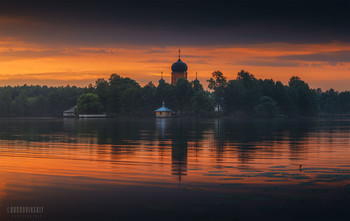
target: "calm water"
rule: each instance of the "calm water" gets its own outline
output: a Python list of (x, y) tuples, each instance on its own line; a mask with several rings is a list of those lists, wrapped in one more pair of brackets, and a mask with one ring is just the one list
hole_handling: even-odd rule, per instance
[[(334, 220), (350, 220), (350, 119), (328, 119), (287, 121), (247, 121), (225, 120), (159, 119), (101, 119), (97, 120), (51, 119), (28, 119), (22, 120), (0, 119), (0, 220), (120, 220)], [(45, 208), (41, 216), (33, 216), (13, 215), (8, 213), (8, 208), (18, 206), (39, 206)]]

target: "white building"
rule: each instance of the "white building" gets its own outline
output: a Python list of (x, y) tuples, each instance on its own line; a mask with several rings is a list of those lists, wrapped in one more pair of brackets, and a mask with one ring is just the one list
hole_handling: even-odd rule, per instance
[(75, 117), (75, 108), (78, 106), (75, 106), (69, 109), (64, 111), (63, 113), (63, 117)]
[(165, 104), (163, 100), (163, 104), (162, 107), (154, 111), (156, 112), (156, 117), (159, 118), (164, 118), (171, 117), (174, 115), (172, 114), (173, 112), (172, 110), (165, 107)]

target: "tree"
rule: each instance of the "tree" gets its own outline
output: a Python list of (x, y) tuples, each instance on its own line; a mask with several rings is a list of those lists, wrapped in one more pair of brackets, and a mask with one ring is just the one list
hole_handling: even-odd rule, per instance
[(191, 83), (193, 86), (193, 91), (195, 92), (203, 90), (203, 86), (200, 84), (199, 80), (195, 79), (197, 80), (192, 81)]
[(168, 107), (175, 110), (176, 108), (177, 110), (177, 105), (175, 93), (175, 86), (168, 83), (162, 82), (161, 82), (156, 89), (154, 97), (155, 100), (154, 101), (156, 106), (157, 106), (161, 105), (163, 101), (166, 103), (167, 107)]
[(209, 116), (211, 112), (212, 112), (214, 108), (213, 103), (208, 93), (203, 90), (200, 90), (196, 92), (195, 91), (194, 95), (191, 99), (191, 108), (197, 116)]
[(10, 89), (6, 88), (6, 89), (0, 91), (0, 115), (3, 116), (9, 116), (11, 113), (11, 109), (12, 99)]
[(110, 89), (109, 84), (106, 80), (102, 79), (98, 79), (95, 84), (95, 92), (98, 96), (101, 103), (106, 109), (107, 110), (109, 110), (109, 105), (110, 99), (109, 101), (110, 95)]
[(78, 114), (98, 114), (102, 113), (103, 109), (103, 108), (102, 104), (101, 104), (97, 94), (87, 93), (86, 94), (82, 94), (78, 99), (78, 101), (77, 110)]
[(47, 103), (47, 99), (42, 95), (40, 94), (39, 96), (31, 97), (28, 98), (29, 109), (28, 111), (30, 115), (35, 116), (43, 116), (47, 115), (47, 109), (45, 104)]
[(124, 114), (128, 114), (137, 112), (139, 110), (142, 108), (142, 90), (141, 88), (131, 87), (121, 92), (120, 105), (121, 109), (120, 112)]
[(208, 88), (214, 90), (216, 104), (219, 108), (220, 109), (222, 107), (224, 95), (224, 88), (226, 87), (227, 83), (226, 78), (221, 71), (214, 71), (212, 74), (212, 78), (206, 81), (210, 84), (208, 84)]
[(124, 78), (117, 74), (111, 74), (109, 80), (110, 85), (113, 86), (118, 86), (123, 88), (121, 89), (126, 89), (132, 87), (140, 87), (140, 86), (135, 80), (128, 78), (129, 77)]
[(155, 96), (157, 89), (151, 80), (147, 85), (142, 88), (142, 93), (141, 91), (142, 97), (142, 106), (141, 108), (143, 111), (152, 110), (156, 107), (155, 98)]
[(339, 100), (338, 98), (340, 112), (343, 113), (350, 113), (350, 92), (348, 91), (344, 91), (339, 94)]
[(335, 89), (331, 89), (321, 94), (320, 103), (321, 107), (324, 112), (331, 113), (338, 113), (340, 109), (339, 108), (338, 101), (339, 97), (339, 93), (334, 90)]
[(298, 110), (298, 114), (301, 116), (316, 116), (319, 112), (319, 106), (317, 102), (316, 91), (310, 89), (308, 84), (300, 79), (300, 78), (296, 76), (292, 76), (289, 82), (289, 94), (290, 94), (293, 101), (294, 105), (296, 105)]
[(22, 93), (21, 93), (13, 100), (12, 105), (12, 109), (14, 114), (21, 116), (28, 115), (28, 108), (29, 106), (28, 101), (28, 97)]
[(254, 109), (259, 103), (259, 99), (262, 95), (262, 85), (261, 87), (263, 81), (258, 81), (253, 75), (248, 72), (242, 70), (237, 74), (237, 78), (234, 80), (230, 80), (224, 90), (225, 104), (225, 108), (227, 112), (237, 111), (241, 112), (247, 115), (254, 115)]
[[(291, 78), (287, 86), (278, 81), (276, 82), (271, 79), (256, 79), (253, 74), (243, 70), (238, 73), (236, 78), (228, 81), (220, 71), (213, 72), (209, 81), (209, 87), (214, 93), (205, 92), (198, 80), (190, 82), (183, 78), (175, 85), (168, 84), (164, 81), (160, 81), (157, 87), (151, 82), (142, 87), (133, 79), (122, 77), (113, 73), (108, 80), (97, 79), (96, 84), (81, 88), (70, 86), (51, 87), (34, 85), (12, 86), (0, 87), (0, 116), (62, 116), (62, 112), (76, 105), (81, 94), (91, 94), (99, 98), (94, 112), (101, 112), (101, 105), (110, 115), (123, 113), (144, 114), (149, 115), (165, 101), (167, 107), (174, 110), (179, 110), (200, 115), (212, 111), (213, 105), (218, 105), (224, 109), (226, 114), (242, 114), (248, 116), (256, 116), (257, 112), (266, 114), (269, 107), (276, 105), (280, 114), (291, 117), (298, 116), (316, 116), (319, 112), (333, 114), (343, 114), (350, 113), (350, 91), (339, 92), (332, 89), (324, 92), (320, 89), (315, 90), (310, 88), (308, 84), (296, 76)], [(93, 100), (85, 103), (95, 103)], [(272, 101), (268, 99), (262, 97), (269, 97)]]
[(175, 88), (175, 92), (176, 100), (178, 101), (178, 105), (177, 105), (181, 113), (184, 110), (188, 110), (191, 97), (193, 96), (193, 91), (191, 85), (186, 78), (178, 78), (176, 82)]
[(277, 104), (272, 98), (267, 96), (264, 96), (260, 98), (259, 104), (256, 109), (256, 115), (259, 117), (274, 117), (278, 116), (279, 110)]
[(245, 86), (245, 87), (250, 88), (251, 88), (257, 79), (256, 79), (254, 75), (250, 73), (243, 70), (239, 71), (241, 72), (238, 72), (237, 76), (237, 80), (242, 81), (243, 81), (243, 82)]

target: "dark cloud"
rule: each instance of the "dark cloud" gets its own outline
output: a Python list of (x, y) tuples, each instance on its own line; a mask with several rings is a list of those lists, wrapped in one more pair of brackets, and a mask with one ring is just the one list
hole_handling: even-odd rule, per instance
[(315, 1), (311, 0), (277, 1), (265, 1), (251, 0), (239, 1), (187, 0), (160, 0), (156, 1), (138, 0), (124, 1), (100, 0), (71, 0), (33, 1), (15, 0), (2, 3), (0, 10), (2, 16), (23, 18), (34, 21), (29, 24), (1, 24), (0, 28), (2, 37), (14, 36), (34, 42), (39, 42), (49, 44), (68, 44), (99, 45), (115, 43), (130, 44), (148, 44), (161, 46), (168, 45), (213, 45), (228, 44), (281, 42), (296, 43), (321, 43), (337, 41), (344, 42), (349, 42), (350, 34), (348, 15), (350, 3), (346, 1)]
[(304, 64), (300, 62), (290, 61), (283, 61), (277, 60), (273, 61), (263, 60), (246, 60), (248, 61), (239, 62), (235, 63), (235, 64), (251, 66), (263, 66), (280, 67), (295, 67), (304, 66)]
[(72, 54), (64, 50), (45, 50), (41, 51), (27, 50), (16, 50), (8, 49), (10, 50), (2, 51), (0, 53), (0, 62), (4, 62), (22, 59), (24, 58), (25, 59), (29, 57), (32, 59), (38, 58), (49, 57), (67, 55), (68, 55)]
[(332, 88), (337, 90), (340, 91), (349, 91), (350, 79), (344, 79), (336, 80), (328, 79), (326, 80), (313, 80), (309, 82), (309, 85), (313, 88), (322, 88), (323, 91), (328, 90)]
[(325, 52), (321, 53), (317, 53), (302, 55), (286, 55), (277, 57), (277, 59), (281, 60), (298, 61), (312, 61), (327, 62), (331, 65), (336, 65), (343, 62), (350, 62), (350, 50), (341, 50), (343, 51)]
[(85, 54), (114, 54), (116, 53), (114, 49), (108, 49), (100, 48), (98, 49), (79, 48), (75, 49), (61, 49), (39, 50), (33, 50), (29, 49), (23, 50), (18, 50), (8, 49), (4, 51), (0, 51), (0, 58), (1, 58), (0, 62), (1, 62), (20, 59), (27, 58), (41, 58), (59, 56), (69, 56)]
[(148, 63), (169, 63), (169, 60), (165, 59), (146, 59), (148, 60), (143, 60), (143, 62)]
[(80, 53), (89, 54), (116, 54), (121, 52), (118, 52), (118, 49), (110, 48), (98, 48), (94, 49), (84, 48), (80, 48), (72, 50), (71, 51), (72, 55), (73, 53), (77, 53), (82, 54)]
[(200, 59), (198, 60), (193, 60), (192, 63), (199, 64), (208, 64), (210, 63), (206, 60)]

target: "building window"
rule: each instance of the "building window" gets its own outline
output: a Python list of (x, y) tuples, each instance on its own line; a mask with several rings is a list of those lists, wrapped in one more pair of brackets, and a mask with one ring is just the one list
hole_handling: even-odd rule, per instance
[(160, 115), (162, 115), (162, 112), (159, 112)]

